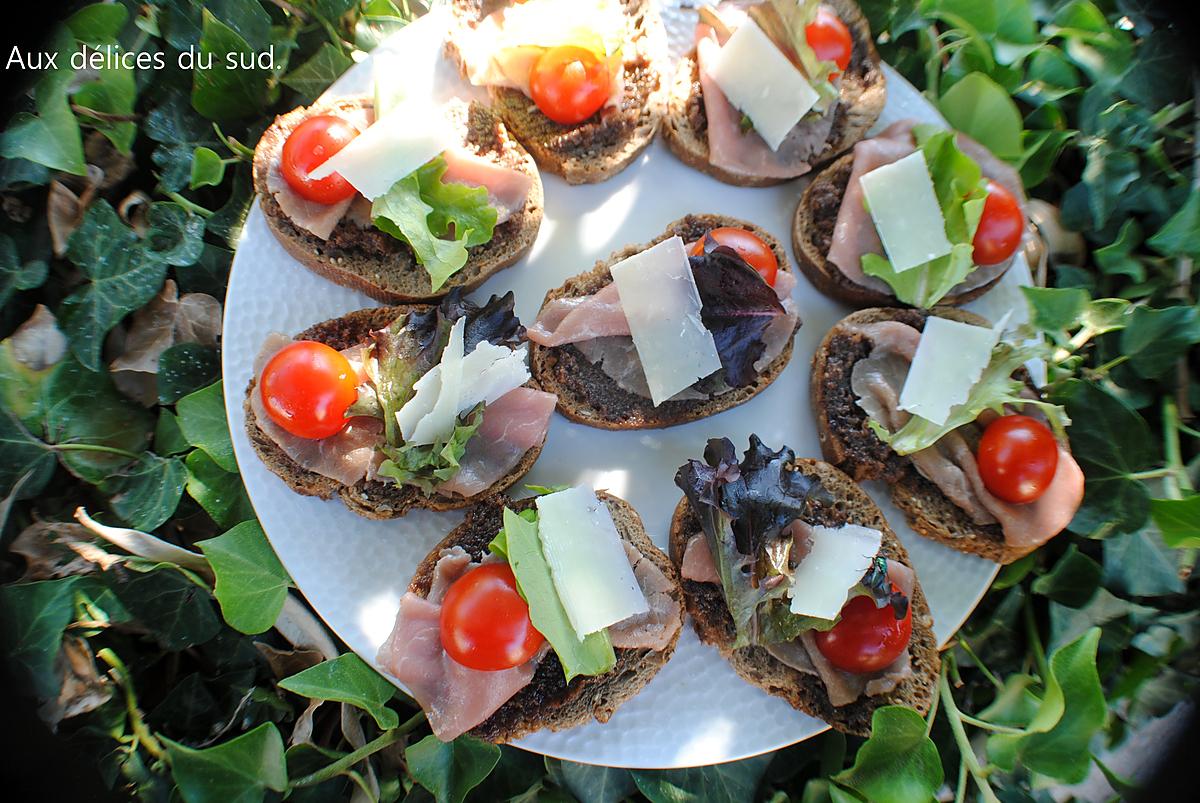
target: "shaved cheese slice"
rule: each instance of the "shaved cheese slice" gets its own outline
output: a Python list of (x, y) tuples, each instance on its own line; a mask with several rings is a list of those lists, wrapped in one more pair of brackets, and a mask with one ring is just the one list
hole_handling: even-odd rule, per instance
[(675, 236), (613, 265), (611, 272), (646, 378), (653, 403), (657, 406), (702, 378), (722, 368), (713, 335), (704, 326), (700, 316), (702, 304), (681, 236)]
[(430, 444), (445, 439), (451, 434), (460, 414), (470, 410), (480, 403), (489, 404), (528, 381), (530, 374), (527, 364), (527, 345), (514, 349), (484, 341), (479, 343), (469, 355), (463, 356), (465, 318), (460, 318), (451, 329), (449, 340), (439, 363), (413, 384), (415, 394), (395, 415), (405, 441), (418, 445)]
[(336, 172), (369, 200), (374, 200), (388, 191), (397, 182), (440, 154), (453, 141), (443, 114), (419, 99), (406, 99), (395, 106), (331, 157), (310, 172), (311, 179), (320, 180)]
[(899, 408), (939, 425), (945, 422), (953, 407), (966, 401), (972, 388), (990, 362), (992, 351), (998, 341), (1006, 319), (997, 327), (992, 328), (976, 326), (931, 315), (927, 320), (900, 396)]
[(857, 525), (848, 524), (838, 528), (810, 525), (811, 550), (798, 562), (789, 587), (790, 609), (793, 614), (831, 620), (837, 617), (847, 600), (849, 591), (860, 582), (881, 547), (883, 534), (878, 530)]
[(909, 270), (951, 253), (952, 246), (945, 234), (945, 222), (922, 151), (919, 150), (895, 162), (877, 168), (863, 175), (860, 180), (868, 209), (893, 268), (897, 273)]
[(550, 567), (555, 588), (574, 630), (582, 637), (650, 609), (639, 586), (608, 508), (589, 487), (576, 487), (539, 497), (536, 502), (539, 516), (538, 529), (544, 555)]
[(810, 111), (820, 98), (804, 76), (755, 23), (748, 21), (736, 29), (707, 68), (711, 77), (734, 106), (749, 117), (755, 129), (772, 150), (777, 150), (793, 127)]

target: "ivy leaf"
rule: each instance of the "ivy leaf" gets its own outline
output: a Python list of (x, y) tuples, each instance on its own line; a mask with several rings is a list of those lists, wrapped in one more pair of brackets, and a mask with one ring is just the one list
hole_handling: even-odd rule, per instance
[(193, 110), (186, 96), (176, 91), (167, 93), (166, 99), (147, 114), (143, 127), (144, 133), (152, 140), (161, 144), (152, 153), (152, 162), (162, 170), (158, 180), (165, 191), (171, 192), (181, 190), (189, 181), (194, 150), (199, 147), (215, 147), (217, 143), (211, 125)]
[(1010, 727), (1025, 728), (1036, 716), (1041, 701), (1033, 692), (1038, 683), (1037, 679), (1029, 675), (1016, 673), (1009, 675), (1003, 680), (1003, 688), (998, 691), (994, 699), (978, 716), (981, 720)]
[(48, 44), (48, 50), (58, 53), (58, 68), (44, 75), (33, 88), (37, 116), (22, 111), (14, 115), (0, 138), (0, 156), (9, 159), (24, 159), (49, 168), (83, 176), (86, 170), (80, 126), (68, 103), (67, 92), (75, 73), (69, 66), (70, 59), (76, 51), (72, 35), (64, 27), (58, 29)]
[(1067, 331), (1078, 326), (1084, 310), (1091, 299), (1087, 291), (1076, 288), (1047, 288), (1026, 286), (1021, 288), (1029, 306), (1031, 315), (1031, 323), (1040, 330), (1053, 333)]
[(1103, 544), (1104, 552), (1105, 585), (1115, 592), (1134, 597), (1146, 597), (1180, 593), (1186, 589), (1180, 577), (1177, 557), (1167, 551), (1163, 539), (1152, 525), (1135, 532), (1122, 534), (1105, 540)]
[(116, 42), (118, 36), (128, 19), (128, 9), (120, 4), (110, 4), (97, 2), (83, 7), (69, 17), (66, 21), (68, 27), (77, 39), (93, 46)]
[[(130, 116), (134, 113), (137, 94), (137, 88), (133, 70), (123, 66), (107, 63), (95, 73), (95, 79), (85, 83), (76, 90), (73, 96), (73, 103), (81, 108), (104, 115)], [(114, 120), (95, 115), (89, 115), (81, 111), (82, 115), (88, 118), (88, 124), (103, 134), (120, 153), (129, 155), (137, 132), (137, 125), (131, 120)]]
[(1105, 723), (1107, 707), (1096, 667), (1096, 656), (1101, 630), (1093, 627), (1080, 637), (1056, 650), (1049, 658), (1049, 678), (1045, 679), (1046, 691), (1025, 735), (996, 734), (988, 739), (989, 756), (1000, 766), (1010, 772), (1017, 762), (1033, 772), (1068, 783), (1079, 783), (1086, 777), (1091, 763), (1089, 745), (1092, 737)]
[(1150, 511), (1154, 521), (1161, 531), (1165, 543), (1172, 548), (1189, 548), (1200, 547), (1200, 493), (1180, 500), (1168, 499), (1151, 499), (1150, 504)]
[(367, 711), (383, 731), (397, 727), (399, 720), (397, 713), (385, 705), (397, 691), (395, 687), (354, 653), (346, 653), (334, 659), (325, 661), (279, 682), (281, 688), (311, 699), (329, 700), (350, 704)]
[(177, 570), (165, 564), (161, 568), (146, 572), (131, 572), (125, 582), (111, 583), (111, 588), (121, 603), (137, 621), (149, 629), (163, 648), (169, 651), (179, 651), (208, 641), (217, 635), (221, 628), (220, 621), (213, 609), (208, 592)]
[(54, 452), (29, 432), (13, 413), (4, 407), (0, 407), (0, 499), (7, 499), (19, 485), (17, 499), (35, 498), (52, 478), (57, 462)]
[(199, 51), (204, 66), (210, 58), (213, 66), (198, 67), (193, 73), (192, 106), (203, 116), (214, 121), (244, 117), (261, 112), (268, 99), (267, 85), (268, 71), (255, 67), (248, 69), (228, 66), (227, 58), (232, 57), (236, 64), (251, 63), (258, 54), (239, 31), (219, 19), (208, 9), (204, 9)]
[(762, 777), (771, 759), (771, 754), (712, 766), (662, 771), (630, 771), (638, 788), (652, 803), (683, 803), (687, 801), (710, 801), (714, 803), (734, 803), (753, 799)]
[(946, 91), (938, 102), (938, 107), (952, 128), (959, 130), (978, 141), (1002, 159), (1017, 161), (1022, 155), (1021, 135), (1023, 128), (1021, 115), (1009, 92), (984, 73), (972, 72), (965, 76)]
[(70, 294), (60, 306), (58, 318), (75, 354), (84, 365), (95, 371), (100, 369), (103, 338), (126, 315), (150, 302), (159, 291), (166, 277), (167, 265), (151, 253), (139, 242), (135, 233), (121, 222), (116, 213), (106, 201), (100, 200), (89, 207), (80, 226), (69, 239), (67, 257), (80, 268), (89, 281)]
[(462, 803), (468, 792), (482, 782), (496, 765), (500, 757), (500, 747), (467, 735), (460, 736), (451, 743), (443, 743), (431, 734), (408, 748), (406, 754), (409, 771), (414, 781), (433, 794), (437, 803)]
[(190, 445), (185, 439), (179, 426), (177, 416), (168, 409), (160, 408), (153, 441), (153, 450), (160, 455), (170, 456), (184, 453), (190, 449)]
[(325, 42), (317, 52), (307, 61), (292, 71), (281, 80), (283, 84), (295, 90), (304, 102), (312, 102), (323, 92), (344, 72), (353, 65), (353, 61), (340, 50), (329, 42)]
[(288, 574), (269, 545), (258, 521), (243, 521), (216, 538), (198, 542), (197, 545), (209, 560), (216, 578), (214, 593), (226, 622), (242, 633), (253, 634), (265, 632), (276, 622), (292, 583)]
[(257, 803), (263, 799), (266, 789), (282, 793), (287, 787), (287, 775), (283, 741), (274, 723), (265, 722), (247, 733), (211, 748), (195, 749), (162, 737), (170, 757), (171, 773), (182, 797), (188, 803)]
[(99, 484), (133, 459), (124, 455), (95, 451), (69, 449), (71, 445), (84, 444), (136, 454), (141, 453), (149, 443), (154, 424), (149, 412), (121, 396), (114, 388), (108, 374), (90, 371), (69, 355), (56, 366), (43, 387), (43, 400), (45, 436), (48, 443), (64, 445), (58, 457), (71, 473), (92, 484)]
[(148, 225), (146, 239), (148, 251), (169, 266), (187, 266), (193, 264), (200, 256), (203, 250), (204, 219), (175, 203), (165, 202), (155, 202), (150, 207), (147, 221)]
[(581, 803), (618, 803), (637, 791), (637, 786), (629, 770), (621, 768), (604, 767), (562, 760), (556, 763), (554, 774), (563, 786)]
[(37, 260), (22, 264), (16, 245), (9, 235), (0, 235), (0, 307), (4, 306), (16, 291), (33, 289), (42, 285), (46, 280), (48, 268), (44, 261)]
[(1166, 256), (1192, 255), (1200, 258), (1200, 188), (1192, 190), (1186, 201), (1161, 229), (1146, 241), (1150, 247)]
[(1131, 253), (1142, 243), (1142, 229), (1137, 219), (1131, 217), (1121, 226), (1116, 240), (1106, 246), (1096, 249), (1092, 256), (1102, 272), (1107, 275), (1126, 275), (1134, 282), (1145, 281), (1145, 267), (1139, 259)]
[(222, 383), (218, 382), (181, 398), (176, 406), (181, 429), (188, 442), (204, 451), (213, 461), (225, 471), (236, 473), (238, 469), (228, 428), (224, 405)]
[(1157, 378), (1174, 368), (1179, 358), (1185, 355), (1192, 346), (1200, 341), (1200, 315), (1195, 307), (1179, 306), (1157, 309), (1145, 306), (1136, 306), (1130, 316), (1128, 324), (1121, 333), (1120, 348), (1123, 354), (1128, 355), (1130, 364), (1139, 375), (1149, 379)]
[(11, 585), (0, 587), (0, 642), (4, 647), (4, 654), (23, 693), (32, 694), (44, 699), (57, 697), (60, 687), (60, 675), (54, 671), (54, 664), (60, 649), (64, 631), (73, 614), (74, 586), (79, 577), (74, 576), (61, 579)]
[(1049, 573), (1037, 578), (1032, 585), (1032, 590), (1068, 607), (1078, 608), (1086, 604), (1099, 586), (1103, 571), (1099, 563), (1080, 552), (1075, 544), (1071, 544)]
[(182, 398), (208, 386), (220, 377), (220, 361), (215, 348), (195, 343), (177, 343), (164, 351), (159, 357), (156, 378), (158, 400), (162, 404), (174, 404)]
[(941, 761), (936, 747), (926, 734), (925, 722), (917, 712), (901, 706), (882, 706), (873, 713), (871, 737), (860, 748), (852, 766), (832, 778), (835, 782), (851, 789), (870, 800), (887, 800), (896, 803), (924, 803), (931, 800), (943, 781)]
[(145, 531), (155, 530), (174, 514), (183, 493), (187, 473), (182, 460), (174, 457), (162, 457), (146, 451), (137, 463), (108, 479), (102, 487), (105, 492), (111, 495), (110, 503), (114, 512), (132, 528)]
[(225, 471), (202, 450), (196, 448), (185, 459), (188, 476), (185, 487), (187, 492), (209, 515), (220, 527), (229, 528), (237, 524), (254, 518), (254, 513), (239, 475)]
[(200, 146), (193, 151), (189, 188), (193, 190), (205, 186), (217, 186), (222, 182), (225, 172), (225, 164), (215, 151), (205, 146)]

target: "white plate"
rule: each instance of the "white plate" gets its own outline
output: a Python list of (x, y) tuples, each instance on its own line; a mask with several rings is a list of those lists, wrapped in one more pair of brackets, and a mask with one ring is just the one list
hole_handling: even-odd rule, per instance
[[(461, 514), (420, 512), (382, 523), (358, 518), (339, 503), (295, 495), (258, 460), (244, 432), (243, 397), (261, 341), (272, 331), (295, 333), (310, 325), (376, 303), (362, 294), (333, 285), (300, 266), (275, 242), (257, 205), (251, 211), (233, 264), (225, 307), (223, 367), (229, 424), (243, 479), (266, 534), (299, 588), (331, 628), (369, 663), (390, 630), (400, 597), (417, 563), (461, 518)], [(713, 648), (701, 645), (688, 625), (671, 660), (641, 694), (624, 705), (606, 725), (594, 723), (558, 733), (540, 732), (520, 741), (519, 746), (552, 756), (594, 764), (646, 768), (686, 767), (729, 761), (776, 749), (822, 732), (827, 726), (741, 680)], [(658, 432), (607, 432), (553, 418), (545, 451), (525, 481), (539, 484), (588, 483), (626, 498), (641, 515), (653, 540), (665, 548), (671, 513), (681, 494), (672, 481), (678, 465), (701, 454), (708, 437), (729, 436), (741, 450), (754, 431), (770, 446), (791, 445), (800, 457), (821, 455), (808, 401), (809, 359), (826, 331), (850, 310), (817, 293), (802, 277), (796, 295), (803, 322), (790, 365), (775, 383), (752, 402), (708, 419)], [(761, 190), (726, 186), (680, 162), (658, 141), (632, 167), (603, 184), (575, 187), (544, 173), (546, 217), (530, 256), (497, 275), (473, 295), (480, 298), (514, 289), (521, 319), (534, 319), (545, 292), (627, 244), (649, 241), (673, 220), (687, 213), (726, 213), (758, 223), (790, 246), (791, 221), (803, 181)], [(997, 572), (996, 565), (916, 537), (879, 487), (870, 489), (908, 550), (932, 608), (939, 643), (949, 638), (971, 612)], [(384, 49), (389, 58), (424, 59), (435, 91), (453, 90), (456, 76), (436, 64), (440, 50), (436, 18), (427, 18), (400, 32)], [(917, 91), (888, 69), (888, 101), (878, 127), (904, 117), (941, 120)], [(983, 300), (985, 314), (1020, 304), (1017, 281), (1029, 274), (1023, 263)], [(370, 59), (354, 68), (334, 86), (338, 93), (370, 90)], [(693, 12), (666, 9), (669, 30), (688, 37)]]

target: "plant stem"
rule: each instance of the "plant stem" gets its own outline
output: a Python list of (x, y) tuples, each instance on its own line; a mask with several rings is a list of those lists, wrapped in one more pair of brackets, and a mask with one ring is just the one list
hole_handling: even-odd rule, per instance
[[(1164, 484), (1167, 497), (1176, 500), (1182, 499), (1186, 493), (1190, 493), (1194, 491), (1187, 469), (1183, 462), (1179, 435), (1181, 427), (1175, 399), (1168, 396), (1163, 398), (1162, 419), (1166, 458), (1165, 476), (1170, 477)], [(1197, 560), (1198, 551), (1194, 548), (1180, 549), (1177, 563), (1179, 576), (1185, 580), (1190, 577)]]
[(961, 635), (957, 639), (960, 647), (966, 652), (984, 676), (998, 689), (1002, 690), (1004, 685), (984, 664), (970, 645)]
[(930, 736), (939, 707), (941, 692), (941, 685), (935, 687), (929, 712), (926, 718), (926, 725), (925, 732), (926, 738)]
[(289, 782), (289, 788), (296, 788), (316, 785), (339, 775), (364, 759), (388, 746), (397, 742), (426, 720), (424, 712), (420, 712), (396, 728), (386, 731), (367, 744), (333, 763), (310, 774)]
[(956, 791), (954, 803), (964, 803), (968, 776), (966, 762), (960, 759), (958, 779), (956, 787)]
[(986, 773), (980, 765), (964, 729), (962, 716), (953, 699), (947, 675), (944, 670), (939, 677), (939, 685), (943, 702), (943, 708), (960, 752), (961, 759), (980, 791), (981, 799), (990, 803), (1000, 803), (987, 781)]
[(1045, 653), (1037, 627), (1031, 601), (1027, 598), (1023, 607), (1023, 614), (1027, 637), (1032, 652), (1040, 675), (1044, 683), (1049, 677), (1049, 671)]
[(142, 713), (138, 707), (125, 665), (111, 648), (102, 648), (95, 655), (109, 665), (111, 677), (124, 693), (127, 711), (136, 740), (156, 759), (167, 760), (167, 756), (161, 744), (146, 725)]
[(189, 200), (177, 192), (170, 192), (166, 194), (169, 199), (193, 213), (207, 219), (213, 216), (214, 212)]
[(963, 722), (978, 728), (998, 733), (1019, 734), (1026, 732), (1018, 728), (1000, 725), (981, 720), (961, 712), (958, 714)]
[(1168, 467), (1132, 473), (1126, 476), (1130, 479), (1137, 480), (1157, 479), (1169, 476), (1173, 473), (1172, 469)]
[(69, 443), (52, 445), (51, 448), (57, 451), (73, 451), (94, 452), (114, 455), (124, 457), (133, 460), (140, 460), (142, 455), (125, 450), (100, 444)]

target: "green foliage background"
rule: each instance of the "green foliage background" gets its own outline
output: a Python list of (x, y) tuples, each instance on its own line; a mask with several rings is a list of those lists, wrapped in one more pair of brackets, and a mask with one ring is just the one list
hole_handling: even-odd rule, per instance
[[(1018, 166), (1033, 195), (1062, 210), (1041, 209), (1051, 253), (1046, 288), (1027, 292), (1036, 323), (1057, 346), (1048, 389), (1073, 417), (1072, 448), (1089, 477), (1086, 502), (1066, 534), (1006, 569), (944, 657), (937, 708), (926, 719), (898, 706), (878, 711), (869, 741), (830, 733), (773, 754), (722, 766), (663, 772), (613, 770), (559, 761), (463, 738), (446, 745), (433, 740), (414, 705), (355, 656), (343, 652), (300, 600), (254, 519), (233, 458), (219, 383), (219, 313), (232, 253), (250, 198), (250, 148), (274, 115), (314, 98), (354, 60), (422, 9), (401, 0), (148, 0), (82, 5), (50, 41), (61, 67), (39, 76), (0, 136), (0, 539), (4, 551), (0, 643), (21, 692), (38, 699), (44, 720), (93, 758), (106, 783), (138, 799), (195, 801), (316, 800), (616, 800), (924, 801), (942, 789), (960, 799), (1047, 800), (1050, 786), (1080, 782), (1097, 765), (1119, 792), (1127, 784), (1095, 758), (1196, 690), (1198, 613), (1193, 570), (1200, 545), (1195, 374), (1200, 336), (1193, 262), (1200, 254), (1192, 46), (1145, 1), (863, 0), (883, 55), (937, 103), (949, 121)], [(71, 70), (70, 54), (107, 47), (165, 57), (163, 70)], [(174, 59), (190, 47), (221, 59), (275, 48), (274, 69), (177, 69)]]

